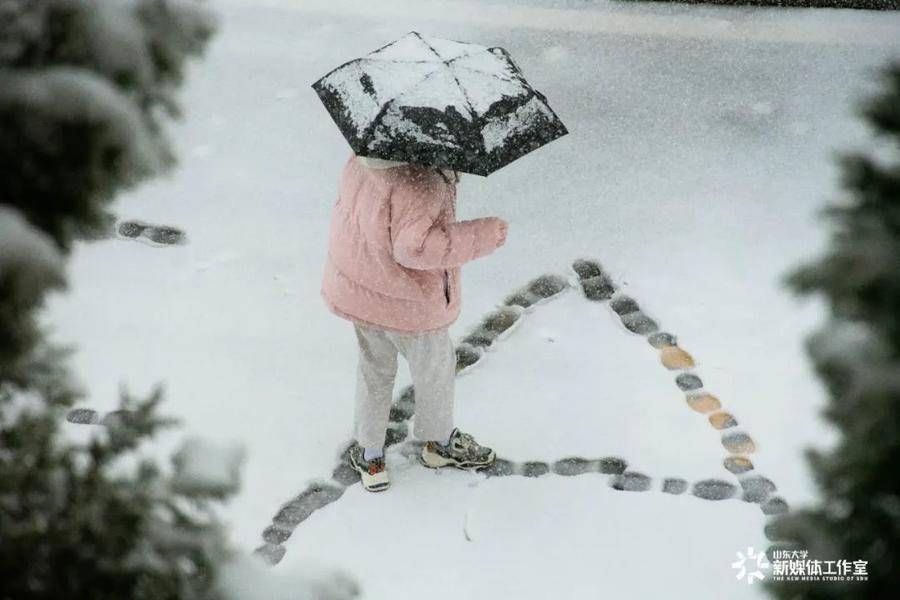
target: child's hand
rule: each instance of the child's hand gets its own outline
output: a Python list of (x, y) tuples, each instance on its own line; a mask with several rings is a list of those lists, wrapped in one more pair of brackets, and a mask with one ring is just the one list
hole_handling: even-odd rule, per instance
[(496, 247), (498, 248), (504, 245), (506, 241), (508, 229), (508, 223), (501, 219), (497, 218), (497, 238)]

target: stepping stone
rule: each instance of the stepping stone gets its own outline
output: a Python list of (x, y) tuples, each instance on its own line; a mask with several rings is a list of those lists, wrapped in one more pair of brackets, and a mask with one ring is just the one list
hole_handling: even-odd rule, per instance
[(528, 287), (528, 291), (542, 299), (549, 298), (561, 292), (568, 287), (568, 282), (563, 278), (557, 275), (550, 274), (542, 276), (534, 280)]
[(611, 483), (611, 488), (621, 491), (634, 491), (641, 492), (649, 490), (651, 486), (651, 478), (641, 473), (627, 471), (613, 477)]
[(389, 421), (396, 423), (407, 421), (414, 415), (414, 404), (410, 403), (402, 403), (398, 401), (391, 405), (389, 416)]
[(633, 333), (640, 335), (646, 335), (658, 331), (658, 324), (651, 318), (642, 312), (639, 311), (635, 312), (631, 312), (621, 316), (621, 321), (626, 328)]
[(117, 230), (118, 234), (123, 237), (132, 239), (136, 239), (142, 236), (157, 244), (166, 245), (184, 244), (186, 240), (186, 236), (184, 232), (174, 227), (168, 226), (158, 226), (138, 221), (123, 221), (118, 225)]
[(516, 473), (515, 463), (505, 459), (496, 458), (493, 464), (479, 471), (489, 477), (495, 477), (510, 476)]
[(284, 546), (272, 544), (266, 544), (259, 547), (254, 551), (254, 554), (261, 557), (270, 565), (277, 565), (282, 559), (286, 551)]
[(413, 385), (407, 385), (401, 392), (396, 402), (399, 405), (411, 407), (414, 407), (415, 401), (415, 394)]
[(703, 382), (699, 377), (693, 374), (683, 373), (676, 376), (676, 385), (683, 391), (690, 391), (700, 389), (703, 387)]
[(666, 478), (663, 482), (662, 491), (671, 494), (682, 494), (687, 490), (688, 484), (686, 480), (678, 478)]
[(541, 299), (538, 296), (526, 290), (515, 293), (504, 300), (504, 305), (509, 306), (518, 306), (522, 308), (529, 308)]
[(689, 353), (677, 346), (665, 346), (660, 349), (660, 359), (663, 366), (670, 370), (683, 370), (693, 368), (695, 364), (694, 360)]
[(495, 336), (503, 333), (515, 324), (522, 315), (522, 311), (507, 307), (497, 310), (486, 316), (482, 323), (481, 329)]
[(546, 462), (524, 462), (521, 467), (521, 474), (526, 477), (539, 477), (547, 474), (550, 470)]
[(626, 461), (617, 457), (604, 457), (599, 460), (599, 472), (603, 474), (620, 474), (624, 473), (627, 467)]
[(737, 486), (725, 481), (716, 479), (707, 479), (695, 483), (693, 487), (692, 494), (697, 497), (708, 500), (722, 500), (731, 498), (737, 493)]
[(710, 415), (708, 419), (711, 425), (718, 430), (726, 429), (737, 426), (737, 421), (732, 415), (726, 412), (717, 412)]
[(579, 279), (584, 280), (593, 278), (603, 276), (604, 272), (599, 262), (589, 259), (578, 259), (573, 262), (572, 267)]
[(677, 346), (677, 338), (672, 334), (665, 332), (657, 332), (652, 334), (648, 337), (648, 341), (654, 348), (661, 349), (670, 346)]
[(292, 529), (307, 518), (315, 511), (336, 500), (343, 494), (344, 488), (324, 483), (318, 483), (312, 485), (294, 499), (287, 503), (279, 512), (273, 520), (274, 525), (284, 528)]
[(760, 476), (754, 476), (741, 479), (740, 482), (744, 492), (743, 499), (748, 502), (757, 503), (761, 503), (766, 501), (771, 493), (776, 491), (776, 487), (772, 481), (767, 478)]
[(724, 459), (724, 465), (726, 469), (734, 474), (741, 474), (750, 471), (754, 469), (753, 463), (748, 458), (741, 456), (729, 456)]
[(703, 393), (705, 394), (694, 394), (686, 396), (686, 400), (689, 406), (694, 410), (701, 413), (707, 413), (721, 409), (721, 403), (718, 398), (710, 394)]
[(97, 424), (100, 422), (100, 418), (99, 414), (96, 410), (83, 408), (77, 408), (71, 410), (67, 413), (66, 420), (71, 423), (78, 424)]
[(145, 231), (144, 235), (154, 242), (167, 245), (183, 244), (186, 240), (186, 235), (181, 231), (175, 228), (162, 226), (152, 227)]
[(742, 432), (737, 432), (724, 435), (722, 441), (723, 446), (730, 452), (734, 454), (750, 454), (756, 451), (755, 444), (750, 436)]
[(761, 505), (762, 512), (767, 515), (777, 515), (787, 513), (789, 510), (789, 506), (783, 498), (776, 496), (772, 496)]
[(386, 430), (385, 447), (389, 447), (402, 442), (408, 437), (408, 427), (406, 422), (397, 422), (391, 424)]
[(497, 334), (488, 331), (480, 327), (461, 340), (464, 343), (474, 347), (483, 348), (487, 348), (495, 341)]
[(457, 373), (475, 364), (483, 355), (474, 347), (467, 344), (461, 344), (456, 347), (457, 369)]
[(292, 531), (280, 528), (275, 525), (269, 525), (263, 532), (262, 536), (264, 541), (270, 544), (275, 545), (281, 544), (290, 538)]
[(610, 306), (619, 316), (639, 311), (640, 307), (636, 301), (627, 295), (618, 295), (611, 299)]
[(614, 295), (616, 288), (612, 281), (605, 275), (602, 275), (582, 280), (582, 289), (586, 298), (592, 301), (603, 301), (608, 300)]
[(124, 221), (118, 225), (118, 234), (129, 238), (135, 238), (141, 235), (141, 234), (146, 228), (146, 226), (140, 223), (132, 221)]
[(340, 484), (340, 485), (347, 486), (353, 485), (359, 481), (359, 475), (348, 462), (341, 462), (334, 470), (332, 474), (332, 479)]
[(579, 475), (596, 470), (596, 465), (594, 461), (579, 457), (572, 457), (559, 460), (553, 464), (552, 471), (560, 476), (574, 476)]

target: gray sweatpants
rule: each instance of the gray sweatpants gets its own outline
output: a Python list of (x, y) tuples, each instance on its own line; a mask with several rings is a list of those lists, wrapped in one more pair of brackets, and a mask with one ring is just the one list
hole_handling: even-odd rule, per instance
[(402, 334), (358, 325), (354, 325), (359, 347), (359, 356), (355, 412), (355, 436), (358, 443), (365, 448), (381, 448), (384, 444), (397, 366), (398, 352), (408, 363), (415, 391), (415, 421), (414, 434), (420, 441), (448, 440), (453, 428), (454, 381), (456, 365), (455, 350), (446, 329), (420, 334)]

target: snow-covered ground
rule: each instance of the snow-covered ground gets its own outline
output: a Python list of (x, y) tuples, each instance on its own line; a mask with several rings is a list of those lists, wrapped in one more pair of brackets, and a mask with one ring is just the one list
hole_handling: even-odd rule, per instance
[[(223, 28), (206, 59), (192, 70), (184, 97), (188, 120), (174, 131), (182, 162), (170, 178), (144, 186), (118, 201), (120, 217), (176, 226), (187, 232), (188, 244), (165, 248), (119, 239), (79, 246), (71, 263), (71, 292), (54, 300), (47, 315), (59, 341), (78, 341), (74, 365), (90, 393), (86, 407), (106, 412), (115, 406), (120, 384), (139, 394), (164, 381), (167, 411), (182, 418), (187, 432), (162, 437), (157, 452), (172, 450), (184, 433), (242, 442), (247, 450), (242, 493), (225, 509), (238, 546), (251, 550), (279, 508), (314, 479), (330, 475), (339, 446), (350, 434), (356, 343), (349, 325), (326, 312), (318, 293), (331, 205), (348, 148), (308, 85), (329, 69), (414, 29), (436, 36), (506, 47), (572, 133), (486, 179), (464, 176), (458, 206), (462, 217), (496, 214), (510, 221), (509, 243), (499, 252), (464, 269), (464, 310), (452, 333), (463, 335), (508, 294), (543, 272), (567, 274), (573, 258), (593, 255), (698, 361), (696, 372), (757, 443), (756, 466), (794, 507), (815, 497), (802, 453), (806, 446), (828, 443), (829, 431), (817, 415), (824, 396), (803, 355), (803, 338), (823, 317), (817, 305), (795, 301), (781, 284), (786, 271), (821, 250), (826, 230), (816, 213), (837, 194), (834, 152), (866, 145), (866, 132), (852, 114), (856, 101), (871, 89), (875, 67), (900, 54), (900, 14), (884, 13), (597, 5), (588, 11), (497, 3), (386, 1), (222, 0)], [(393, 452), (394, 486), (386, 495), (367, 495), (357, 485), (295, 529), (276, 572), (314, 561), (355, 572), (367, 598), (545, 597), (759, 597), (758, 587), (737, 582), (730, 566), (737, 550), (765, 547), (764, 517), (756, 505), (735, 500), (712, 502), (658, 491), (660, 478), (737, 480), (721, 466), (726, 451), (704, 417), (690, 410), (650, 344), (624, 330), (606, 304), (588, 303), (573, 289), (535, 310), (471, 372), (459, 379), (458, 422), (509, 459), (551, 461), (568, 456), (619, 456), (655, 482), (646, 493), (614, 491), (604, 475), (528, 478), (428, 472)], [(70, 425), (72, 436), (89, 429)]]

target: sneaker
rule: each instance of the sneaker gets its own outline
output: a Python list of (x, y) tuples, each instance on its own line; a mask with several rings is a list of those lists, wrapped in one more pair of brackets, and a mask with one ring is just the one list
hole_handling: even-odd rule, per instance
[(423, 448), (421, 456), (421, 461), (424, 466), (435, 469), (450, 466), (461, 469), (467, 469), (487, 467), (495, 461), (495, 454), (492, 449), (479, 445), (472, 436), (454, 429), (450, 437), (450, 442), (446, 447), (436, 442), (427, 442)]
[(364, 459), (364, 452), (362, 447), (357, 444), (352, 446), (349, 452), (350, 465), (359, 473), (361, 482), (364, 488), (368, 491), (373, 492), (384, 491), (389, 487), (390, 483), (383, 456), (368, 461)]

